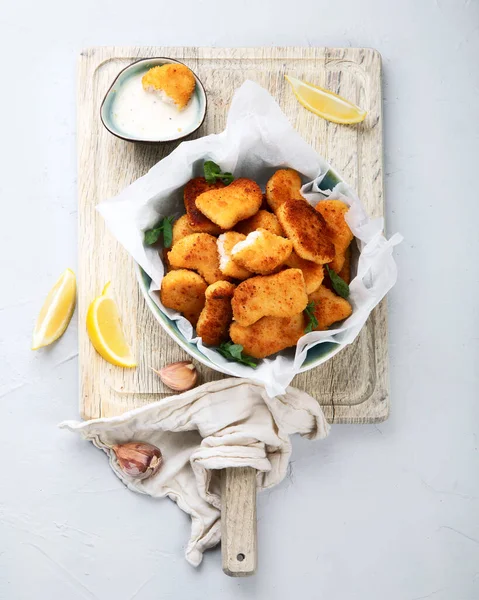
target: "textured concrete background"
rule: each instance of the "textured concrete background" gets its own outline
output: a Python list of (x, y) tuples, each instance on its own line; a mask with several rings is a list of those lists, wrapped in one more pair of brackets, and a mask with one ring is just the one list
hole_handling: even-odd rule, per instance
[[(477, 0), (327, 1), (323, 0), (231, 2), (188, 0), (180, 4), (151, 1), (30, 1), (3, 3), (0, 18), (2, 69), (0, 161), (0, 273), (0, 414), (1, 418), (0, 551), (0, 599), (5, 600), (49, 599), (150, 600), (158, 599), (225, 600), (234, 598), (332, 600), (473, 600), (479, 597), (478, 356), (478, 194), (474, 187), (479, 166), (479, 129), (477, 115), (479, 84), (479, 4)], [(295, 441), (291, 479), (259, 498), (259, 574), (249, 580), (230, 580), (221, 573), (219, 551), (209, 552), (201, 568), (195, 571), (182, 557), (190, 523), (184, 514), (167, 500), (158, 502), (129, 493), (112, 474), (102, 453), (55, 426), (60, 420), (77, 417), (77, 329), (75, 318), (63, 339), (49, 350), (34, 354), (29, 351), (31, 328), (44, 296), (61, 271), (76, 264), (75, 62), (82, 47), (101, 44), (216, 45), (288, 45), (371, 46), (383, 54), (388, 230), (403, 232), (406, 241), (396, 250), (401, 278), (390, 296), (391, 419), (380, 426), (336, 426), (326, 442)]]

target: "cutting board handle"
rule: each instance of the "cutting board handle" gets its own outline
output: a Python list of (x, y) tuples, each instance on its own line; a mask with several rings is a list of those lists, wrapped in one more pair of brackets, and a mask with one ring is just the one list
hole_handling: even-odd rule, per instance
[(254, 575), (257, 565), (257, 539), (256, 516), (256, 469), (249, 467), (225, 468), (221, 474), (221, 497), (222, 501), (221, 522), (221, 533), (222, 563), (224, 573), (232, 577), (242, 577)]

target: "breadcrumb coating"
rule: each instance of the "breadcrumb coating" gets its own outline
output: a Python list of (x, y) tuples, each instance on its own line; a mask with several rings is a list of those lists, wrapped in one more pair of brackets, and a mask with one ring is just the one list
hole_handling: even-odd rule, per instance
[(301, 177), (294, 169), (279, 169), (268, 181), (266, 187), (266, 199), (272, 210), (276, 213), (279, 207), (288, 200), (299, 200), (306, 201), (300, 192), (301, 186)]
[(334, 259), (335, 253), (335, 247), (330, 238), (330, 231), (323, 217), (310, 204), (305, 201), (293, 200), (287, 200), (277, 209), (277, 216), (280, 223), (287, 236), (292, 242), (296, 253), (302, 258), (320, 264), (330, 263)]
[(194, 327), (205, 304), (205, 292), (207, 288), (207, 284), (201, 276), (191, 271), (183, 269), (171, 271), (165, 275), (161, 283), (160, 297), (164, 306), (179, 311)]
[(228, 332), (232, 319), (232, 312), (231, 301), (235, 287), (233, 284), (225, 281), (218, 281), (208, 287), (205, 294), (206, 298), (206, 302), (198, 321), (196, 329), (197, 333), (205, 344), (212, 345), (218, 345), (223, 341), (228, 340)]
[(258, 359), (264, 358), (289, 347), (295, 346), (304, 333), (305, 321), (303, 313), (300, 313), (291, 317), (275, 317), (267, 316), (262, 318), (253, 324), (245, 327), (235, 322), (232, 323), (230, 329), (230, 336), (233, 342), (243, 346), (243, 351), (248, 355)]
[(308, 297), (306, 293), (303, 275), (299, 269), (287, 269), (276, 274), (249, 278), (238, 285), (235, 290), (232, 303), (234, 319), (241, 325), (247, 326), (252, 324), (264, 316), (289, 317), (298, 314), (304, 310), (308, 302)]
[(314, 313), (318, 322), (318, 326), (314, 329), (317, 331), (326, 330), (332, 325), (349, 317), (352, 313), (352, 309), (351, 305), (347, 300), (336, 295), (333, 291), (322, 285), (318, 289), (318, 290), (309, 295), (309, 301), (315, 301)]
[(173, 101), (179, 110), (183, 110), (187, 105), (191, 98), (195, 88), (196, 83), (194, 74), (187, 66), (182, 64), (173, 63), (154, 67), (148, 70), (146, 74), (142, 77), (142, 84), (145, 91), (162, 91)]
[(201, 275), (208, 284), (227, 279), (221, 272), (219, 268), (219, 259), (217, 249), (217, 241), (215, 237), (205, 233), (195, 233), (181, 239), (174, 245), (168, 254), (168, 259), (173, 269), (190, 269), (195, 271)]
[(237, 244), (231, 251), (231, 256), (234, 262), (249, 271), (260, 274), (266, 275), (275, 272), (289, 257), (292, 251), (292, 245), (291, 241), (285, 238), (274, 234), (265, 229), (259, 229), (248, 234), (245, 240)]
[(221, 189), (217, 189), (205, 192), (199, 195), (196, 201), (196, 205), (201, 212), (223, 229), (231, 229), (240, 221), (249, 218), (258, 212), (262, 202), (262, 193), (260, 188), (256, 182), (245, 178), (241, 178), (234, 181), (229, 185)]

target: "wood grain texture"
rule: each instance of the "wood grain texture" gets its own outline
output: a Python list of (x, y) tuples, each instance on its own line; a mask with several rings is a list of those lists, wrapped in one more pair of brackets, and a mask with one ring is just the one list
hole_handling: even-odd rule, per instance
[(256, 510), (256, 479), (257, 471), (249, 467), (243, 467), (223, 469), (221, 477), (221, 497), (222, 501), (221, 520), (221, 542), (223, 571), (228, 575), (234, 577), (241, 577), (253, 575), (257, 567), (257, 533)]
[[(371, 216), (383, 216), (382, 116), (381, 111), (381, 63), (379, 53), (369, 49), (281, 48), (214, 49), (210, 48), (105, 47), (87, 49), (80, 55), (78, 89), (79, 278), (79, 298), (80, 411), (83, 418), (117, 415), (172, 393), (150, 370), (189, 357), (167, 335), (149, 312), (137, 284), (132, 260), (107, 230), (95, 207), (102, 200), (115, 195), (175, 148), (177, 143), (158, 145), (133, 144), (117, 139), (105, 130), (99, 119), (99, 108), (104, 95), (118, 71), (140, 57), (168, 56), (182, 60), (198, 74), (205, 86), (208, 97), (207, 119), (194, 137), (222, 131), (233, 93), (245, 79), (252, 79), (270, 91), (297, 130), (358, 192)], [(382, 421), (388, 416), (387, 308), (384, 300), (373, 313), (356, 341), (322, 366), (297, 376), (292, 385), (305, 390), (320, 402), (329, 421), (337, 423), (365, 423)], [(87, 337), (85, 319), (88, 305), (108, 280), (112, 282), (127, 336), (139, 361), (137, 370), (124, 370), (108, 364), (96, 354)], [(368, 109), (368, 116), (361, 125), (343, 126), (322, 120), (299, 105), (284, 77), (286, 73), (326, 87)], [(223, 375), (197, 364), (202, 382), (223, 378)]]

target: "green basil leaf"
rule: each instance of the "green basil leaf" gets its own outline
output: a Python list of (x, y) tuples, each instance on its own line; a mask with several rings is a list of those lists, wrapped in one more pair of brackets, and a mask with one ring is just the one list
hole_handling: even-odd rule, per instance
[(346, 299), (349, 297), (350, 291), (349, 285), (332, 269), (326, 264), (326, 268), (332, 284), (333, 288), (339, 296)]
[(234, 358), (241, 359), (242, 357), (243, 346), (238, 344), (231, 344), (229, 347), (229, 351), (230, 353)]
[(206, 161), (204, 164), (204, 174), (205, 178), (208, 183), (215, 183), (218, 176), (221, 172), (220, 166), (212, 161)]
[(304, 333), (309, 333), (318, 326), (318, 322), (315, 313), (315, 301), (310, 301), (304, 310), (305, 315), (308, 319), (308, 322), (304, 330)]
[(256, 360), (251, 357), (247, 355), (242, 353), (243, 349), (243, 345), (235, 344), (231, 341), (223, 342), (217, 349), (219, 353), (229, 360), (241, 363), (256, 369), (257, 365)]
[(233, 173), (226, 172), (224, 174), (223, 172), (220, 178), (226, 186), (233, 182), (234, 178), (235, 177), (231, 174)]
[(211, 184), (216, 182), (217, 180), (221, 180), (225, 185), (229, 185), (234, 179), (232, 173), (226, 172), (222, 174), (220, 166), (212, 161), (206, 161), (203, 166), (204, 170), (204, 176), (207, 182)]
[(252, 358), (247, 355), (243, 355), (242, 359), (239, 361), (237, 362), (239, 362), (246, 365), (247, 366), (251, 366), (249, 367), (256, 368), (257, 366), (257, 362), (256, 364), (255, 359)]
[(171, 217), (164, 217), (156, 227), (146, 231), (144, 235), (144, 243), (149, 246), (157, 243), (160, 238), (161, 234), (163, 234), (163, 244), (165, 248), (171, 247), (172, 241), (172, 224), (175, 217), (169, 216)]
[(173, 234), (172, 229), (172, 225), (173, 217), (167, 217), (162, 220), (163, 228), (163, 244), (164, 248), (170, 248), (172, 244)]
[(157, 243), (160, 238), (161, 234), (163, 230), (162, 226), (157, 227), (146, 231), (144, 235), (144, 243), (149, 246), (154, 244)]

